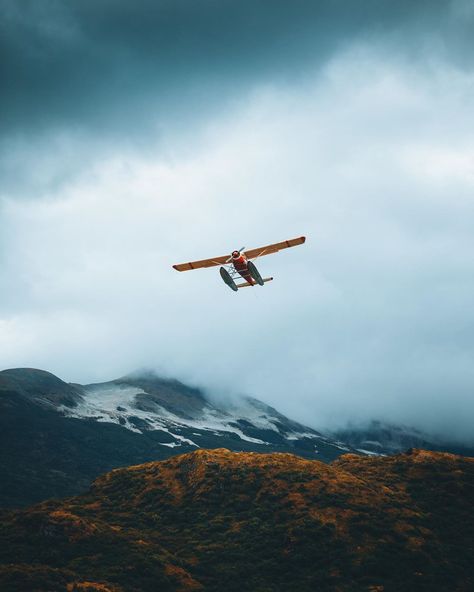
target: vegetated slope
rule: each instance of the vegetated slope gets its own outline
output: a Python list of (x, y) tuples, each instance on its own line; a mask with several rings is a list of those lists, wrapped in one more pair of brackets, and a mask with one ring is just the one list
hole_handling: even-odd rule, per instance
[(206, 590), (236, 592), (339, 591), (403, 592), (424, 591), (469, 592), (474, 589), (474, 460), (452, 455), (418, 450), (392, 457), (366, 458), (348, 454), (329, 465), (287, 454), (234, 453), (221, 449), (212, 451), (201, 450), (162, 461), (112, 471), (96, 480), (89, 493), (61, 502), (46, 502), (27, 510), (4, 513), (0, 533), (0, 589), (7, 591), (79, 590), (129, 592)]
[(49, 498), (73, 495), (85, 491), (96, 476), (117, 467), (161, 459), (198, 448), (225, 448), (247, 451), (290, 451), (311, 458), (331, 460), (351, 448), (291, 420), (256, 399), (243, 398), (236, 407), (223, 409), (208, 401), (200, 391), (173, 380), (165, 380), (150, 374), (127, 377), (107, 383), (85, 386), (66, 383), (49, 372), (33, 369), (21, 368), (0, 372), (0, 507), (16, 507), (32, 504)]

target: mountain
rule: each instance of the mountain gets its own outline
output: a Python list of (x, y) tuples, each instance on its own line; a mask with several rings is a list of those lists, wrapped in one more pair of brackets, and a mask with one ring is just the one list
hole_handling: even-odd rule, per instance
[(83, 396), (75, 406), (60, 406), (59, 410), (67, 416), (117, 424), (136, 433), (153, 433), (162, 446), (173, 448), (212, 448), (225, 446), (235, 450), (278, 451), (292, 451), (307, 457), (330, 460), (351, 449), (345, 444), (289, 419), (271, 407), (252, 397), (242, 397), (229, 401), (213, 402), (199, 389), (189, 387), (175, 380), (165, 380), (151, 373), (143, 373), (104, 383), (81, 386)]
[(467, 592), (474, 589), (474, 460), (449, 454), (416, 450), (390, 457), (363, 457), (348, 453), (330, 464), (286, 454), (233, 453), (222, 449), (210, 451), (201, 449), (166, 460), (115, 470), (97, 479), (87, 493), (67, 500), (46, 502), (25, 510), (3, 512), (0, 530), (0, 588), (6, 592), (68, 590), (95, 592), (241, 591), (399, 592), (426, 591)]
[(352, 448), (333, 438), (327, 437), (286, 417), (256, 399), (243, 397), (225, 405), (212, 402), (203, 392), (174, 380), (166, 380), (150, 373), (136, 374), (105, 383), (89, 385), (69, 384), (50, 373), (40, 370), (23, 368), (0, 371), (0, 469), (2, 477), (0, 492), (0, 505), (10, 507), (26, 505), (49, 498), (73, 495), (85, 490), (98, 475), (117, 467), (167, 458), (175, 454), (203, 448), (210, 449), (224, 447), (235, 451), (292, 452), (307, 457), (329, 461)]
[(384, 422), (375, 420), (366, 424), (358, 425), (351, 425), (343, 429), (338, 430), (332, 433), (333, 437), (344, 441), (356, 450), (365, 454), (395, 454), (411, 448), (420, 448), (435, 451), (442, 451), (467, 456), (474, 457), (474, 446), (463, 445), (446, 439), (442, 440), (411, 427), (399, 426)]

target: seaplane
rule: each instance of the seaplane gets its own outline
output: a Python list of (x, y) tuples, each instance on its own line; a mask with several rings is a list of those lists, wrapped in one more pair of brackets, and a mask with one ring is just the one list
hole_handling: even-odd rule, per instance
[[(225, 255), (217, 257), (173, 265), (174, 269), (180, 272), (209, 267), (220, 266), (220, 275), (225, 284), (236, 292), (241, 288), (248, 287), (252, 287), (256, 285), (262, 286), (266, 283), (273, 280), (273, 277), (262, 278), (253, 260), (266, 255), (273, 254), (285, 249), (303, 244), (307, 238), (302, 236), (296, 238), (268, 245), (258, 248), (247, 250), (243, 247), (238, 250), (234, 250), (230, 255)], [(246, 280), (242, 283), (235, 283), (241, 279)]]

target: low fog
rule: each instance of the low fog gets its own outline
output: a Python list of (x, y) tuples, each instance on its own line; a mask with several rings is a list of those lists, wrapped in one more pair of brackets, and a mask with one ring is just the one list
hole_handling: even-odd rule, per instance
[[(159, 81), (129, 91), (148, 97), (139, 107), (144, 133), (116, 115), (128, 96), (122, 87), (115, 103), (111, 87), (100, 99), (115, 113), (94, 131), (94, 85), (90, 102), (82, 91), (77, 112), (65, 101), (58, 118), (45, 98), (44, 117), (38, 117), (27, 100), (4, 127), (0, 164), (5, 173), (0, 200), (0, 367), (38, 367), (53, 372), (66, 381), (85, 383), (113, 379), (142, 367), (202, 388), (214, 398), (253, 395), (293, 418), (322, 430), (375, 419), (405, 424), (451, 440), (471, 443), (474, 414), (474, 311), (473, 307), (474, 219), (474, 74), (463, 55), (462, 38), (452, 39), (452, 22), (472, 23), (468, 3), (412, 3), (416, 9), (384, 14), (366, 26), (341, 26), (335, 13), (326, 37), (312, 47), (308, 31), (296, 42), (281, 69), (274, 66), (268, 44), (254, 43), (256, 67), (246, 53), (234, 61), (224, 52), (224, 65), (206, 71), (206, 52), (198, 70), (210, 86), (186, 86), (179, 76), (181, 67), (191, 68), (192, 51), (159, 72)], [(250, 248), (306, 234), (307, 244), (256, 261), (261, 274), (275, 276), (271, 284), (233, 293), (221, 281), (217, 268), (177, 274), (171, 264), (224, 254), (243, 246)], [(436, 31), (432, 21), (447, 10), (446, 31)], [(59, 22), (70, 22), (68, 32), (79, 30), (73, 11)], [(163, 93), (165, 106), (176, 96), (176, 108), (160, 108)], [(98, 15), (88, 14), (85, 25), (97, 24)], [(283, 16), (272, 33), (286, 29)], [(241, 84), (228, 85), (232, 70)]]

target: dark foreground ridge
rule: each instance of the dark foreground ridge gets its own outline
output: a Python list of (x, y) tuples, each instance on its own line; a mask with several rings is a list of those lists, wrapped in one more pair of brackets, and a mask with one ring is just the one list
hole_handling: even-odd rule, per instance
[(288, 454), (234, 453), (224, 449), (200, 450), (161, 461), (115, 470), (97, 479), (87, 494), (57, 502), (46, 502), (26, 510), (3, 512), (0, 534), (0, 590), (5, 591), (35, 591), (78, 590), (92, 592), (204, 591), (253, 592), (321, 591), (356, 592), (470, 591), (474, 589), (474, 460), (449, 454), (417, 450), (391, 457), (359, 457), (349, 453), (329, 465)]

